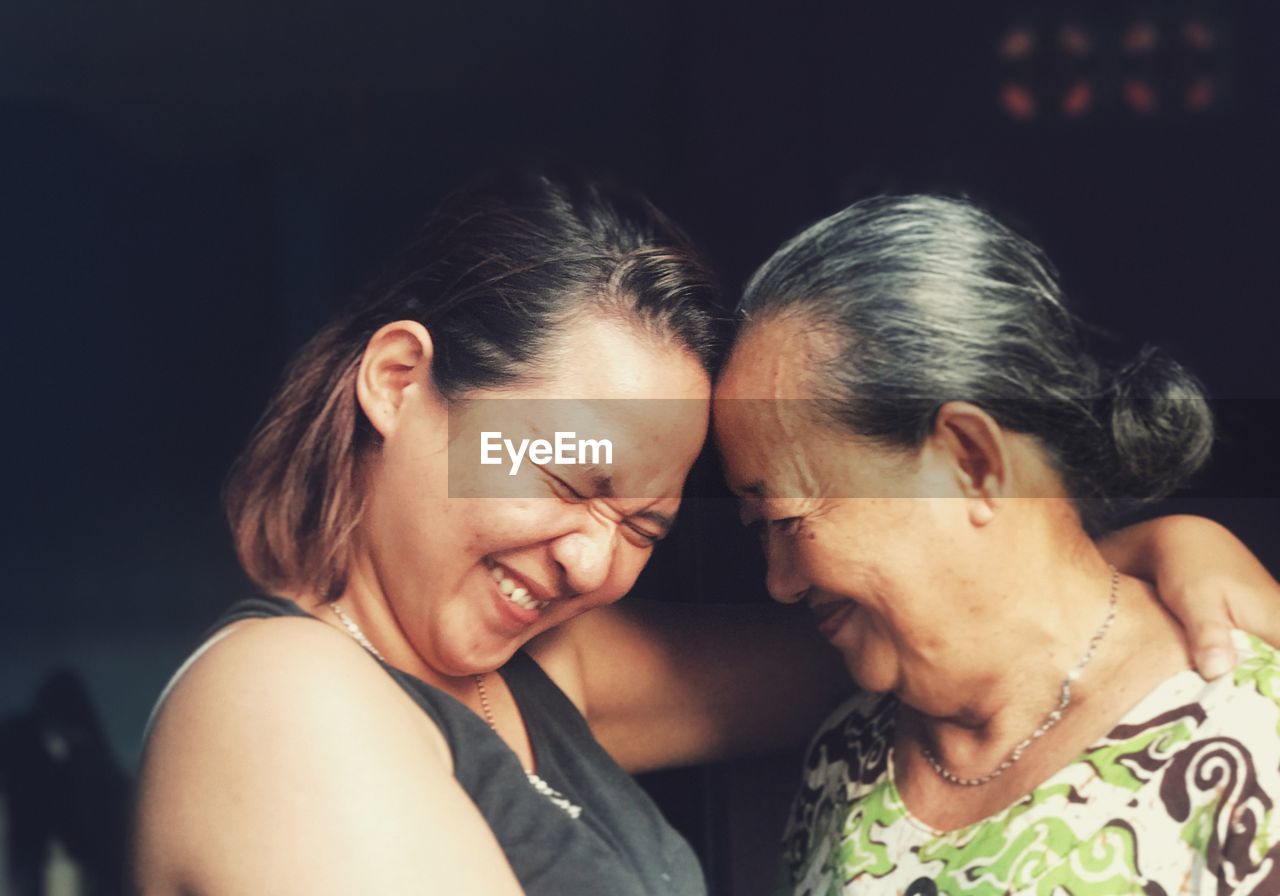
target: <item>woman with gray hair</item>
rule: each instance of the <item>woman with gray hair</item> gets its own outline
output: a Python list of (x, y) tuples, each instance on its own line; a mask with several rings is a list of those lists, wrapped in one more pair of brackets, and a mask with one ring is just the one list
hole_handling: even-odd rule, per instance
[[(230, 606), (170, 681), (153, 716), (140, 775), (134, 865), (136, 887), (145, 894), (482, 894), (668, 896), (706, 892), (695, 853), (628, 774), (801, 741), (838, 694), (840, 669), (801, 620), (764, 608), (618, 603), (675, 521), (685, 477), (702, 449), (719, 346), (711, 313), (716, 284), (683, 233), (643, 198), (598, 184), (526, 173), (482, 181), (446, 199), (381, 286), (358, 297), (307, 343), (291, 366), (227, 484), (228, 517), (243, 567), (262, 593)], [(1200, 637), (1226, 609), (1205, 596), (1202, 566), (1184, 557), (1173, 528), (1158, 524), (1115, 544), (1114, 562), (1129, 571), (1151, 571)], [(530, 452), (523, 467), (496, 471), (476, 450), (499, 427), (517, 443), (563, 430), (565, 404), (616, 445), (618, 463), (605, 470)], [(1243, 605), (1275, 606), (1274, 582), (1250, 590), (1254, 560), (1225, 536), (1211, 565)]]
[(1191, 669), (1176, 625), (1142, 582), (1116, 571), (1093, 538), (1118, 507), (1166, 495), (1203, 464), (1212, 440), (1212, 419), (1202, 389), (1181, 367), (1152, 350), (1114, 371), (1091, 358), (1041, 251), (967, 202), (923, 196), (865, 200), (821, 222), (782, 247), (751, 280), (739, 310), (744, 324), (716, 392), (715, 423), (730, 482), (767, 552), (769, 591), (778, 602), (806, 602), (862, 689), (835, 712), (813, 739), (785, 838), (786, 891), (798, 894), (907, 893), (1278, 893), (1280, 882), (1280, 656), (1262, 641), (1234, 633), (1242, 664), (1234, 675), (1208, 683)]

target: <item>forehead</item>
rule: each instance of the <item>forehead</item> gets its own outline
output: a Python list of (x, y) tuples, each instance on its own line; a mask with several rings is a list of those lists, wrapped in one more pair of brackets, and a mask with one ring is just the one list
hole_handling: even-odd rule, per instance
[(809, 361), (825, 348), (826, 340), (793, 317), (750, 325), (736, 345), (715, 390), (714, 421), (716, 437), (730, 485), (738, 494), (766, 496), (803, 493), (812, 489), (818, 460), (830, 447), (830, 434), (815, 422)]
[(572, 434), (571, 440), (608, 440), (612, 447), (612, 464), (576, 471), (595, 480), (609, 479), (609, 489), (620, 498), (678, 498), (685, 476), (705, 441), (709, 421), (710, 379), (697, 360), (683, 349), (629, 327), (598, 319), (588, 319), (571, 324), (552, 351), (550, 360), (535, 382), (486, 392), (467, 401), (471, 429), (509, 432), (520, 438), (554, 440), (558, 434)]
[(743, 399), (812, 399), (810, 382), (813, 361), (831, 350), (831, 339), (796, 315), (784, 315), (763, 322), (748, 324), (735, 344), (733, 351), (716, 385), (716, 397)]

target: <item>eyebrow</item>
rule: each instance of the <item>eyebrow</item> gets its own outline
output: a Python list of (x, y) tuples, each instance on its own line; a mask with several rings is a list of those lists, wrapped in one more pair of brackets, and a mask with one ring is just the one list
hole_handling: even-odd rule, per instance
[(595, 497), (615, 497), (613, 478), (598, 465), (591, 465), (584, 468), (584, 473), (589, 479)]
[(747, 496), (759, 498), (763, 498), (766, 491), (766, 483), (762, 480), (758, 480), (742, 486), (736, 486), (730, 483), (730, 490), (740, 497)]

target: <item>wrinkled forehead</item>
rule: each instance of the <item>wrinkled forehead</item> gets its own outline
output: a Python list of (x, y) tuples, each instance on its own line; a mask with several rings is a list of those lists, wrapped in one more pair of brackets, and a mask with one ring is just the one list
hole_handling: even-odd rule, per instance
[(795, 494), (798, 484), (809, 479), (813, 450), (820, 450), (811, 419), (811, 401), (804, 399), (738, 398), (729, 393), (727, 397), (717, 395), (714, 412), (715, 441), (721, 457), (727, 481), (732, 491), (739, 496), (765, 498), (780, 492)]
[(737, 340), (717, 382), (715, 392), (716, 398), (795, 399), (814, 397), (813, 378), (817, 373), (816, 364), (825, 362), (836, 348), (833, 337), (801, 316), (789, 314), (746, 324)]
[(820, 417), (813, 390), (813, 360), (830, 350), (830, 340), (797, 317), (788, 316), (749, 325), (738, 341), (715, 387), (713, 413), (715, 438), (730, 486), (738, 495), (766, 497), (775, 493), (793, 494), (813, 478), (814, 452), (829, 449), (829, 436), (817, 422)]

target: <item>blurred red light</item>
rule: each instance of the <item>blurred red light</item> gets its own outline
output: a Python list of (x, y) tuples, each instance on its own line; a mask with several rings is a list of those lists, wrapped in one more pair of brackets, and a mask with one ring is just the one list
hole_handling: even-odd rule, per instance
[(1036, 112), (1036, 102), (1030, 91), (1023, 85), (1010, 83), (1002, 86), (1000, 93), (1000, 104), (1008, 116), (1016, 120), (1025, 121), (1033, 118)]
[(1206, 77), (1201, 77), (1192, 82), (1186, 91), (1185, 102), (1188, 110), (1197, 113), (1205, 112), (1213, 106), (1217, 98), (1217, 90), (1213, 79)]
[(1136, 55), (1145, 55), (1155, 51), (1159, 41), (1159, 35), (1153, 23), (1146, 21), (1139, 21), (1132, 24), (1126, 31), (1123, 37), (1123, 45), (1126, 52)]
[(1087, 81), (1078, 81), (1070, 86), (1065, 93), (1062, 103), (1062, 111), (1065, 116), (1071, 118), (1079, 118), (1086, 114), (1092, 106), (1094, 94), (1093, 86)]
[(1207, 51), (1216, 47), (1217, 39), (1213, 30), (1203, 21), (1192, 19), (1183, 24), (1183, 37), (1188, 46), (1199, 51)]
[(1093, 43), (1089, 35), (1082, 27), (1075, 25), (1064, 25), (1059, 34), (1059, 41), (1062, 48), (1068, 55), (1077, 56), (1086, 56), (1092, 51)]
[(1035, 49), (1035, 34), (1029, 27), (1015, 26), (1007, 31), (1001, 42), (1000, 51), (1000, 56), (1007, 61), (1016, 61), (1028, 58)]
[(1136, 80), (1128, 80), (1123, 87), (1124, 100), (1131, 110), (1139, 114), (1148, 115), (1156, 111), (1158, 104), (1158, 99), (1156, 93), (1150, 85), (1144, 82)]

